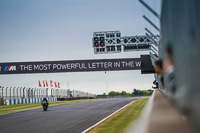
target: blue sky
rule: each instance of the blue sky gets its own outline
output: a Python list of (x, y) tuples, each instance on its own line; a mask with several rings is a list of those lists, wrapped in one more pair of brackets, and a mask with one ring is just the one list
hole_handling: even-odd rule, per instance
[[(149, 28), (153, 33), (158, 34), (158, 32), (147, 23), (142, 17), (144, 14), (159, 26), (159, 20), (156, 18), (139, 3), (138, 0), (0, 0), (0, 44), (1, 48), (0, 57), (0, 62), (13, 62), (36, 61), (76, 60), (81, 59), (97, 59), (120, 58), (136, 58), (140, 57), (140, 54), (148, 54), (148, 51), (142, 52), (129, 52), (117, 54), (112, 54), (96, 55), (93, 53), (92, 42), (92, 38), (93, 32), (104, 31), (121, 30), (122, 36), (145, 35), (145, 27)], [(151, 88), (154, 77), (152, 74), (145, 75), (141, 75), (139, 71), (118, 71), (116, 72), (94, 72), (72, 73), (43, 74), (7, 75), (0, 75), (0, 85), (5, 86), (17, 86), (38, 87), (38, 80), (51, 80), (60, 82), (62, 88), (67, 88), (67, 84), (69, 81), (69, 89), (87, 91), (92, 93), (99, 94), (106, 92), (106, 82), (108, 82), (108, 90), (120, 91), (124, 90), (130, 92), (135, 88), (140, 89), (147, 89)], [(159, 13), (161, 0), (144, 0)]]

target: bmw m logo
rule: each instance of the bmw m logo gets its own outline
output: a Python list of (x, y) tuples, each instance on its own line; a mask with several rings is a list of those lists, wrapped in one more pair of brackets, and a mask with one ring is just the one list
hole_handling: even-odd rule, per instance
[(16, 66), (6, 66), (4, 69), (4, 71), (16, 71)]

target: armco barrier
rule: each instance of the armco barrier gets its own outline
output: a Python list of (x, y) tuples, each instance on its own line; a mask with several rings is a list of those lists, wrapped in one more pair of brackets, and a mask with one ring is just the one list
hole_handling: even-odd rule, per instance
[[(28, 99), (10, 99), (5, 101), (5, 105), (22, 104), (31, 103), (35, 103), (43, 101), (42, 100), (42, 98), (30, 98)], [(51, 97), (49, 98), (46, 99), (50, 102), (55, 101), (57, 101), (57, 98), (55, 97)]]

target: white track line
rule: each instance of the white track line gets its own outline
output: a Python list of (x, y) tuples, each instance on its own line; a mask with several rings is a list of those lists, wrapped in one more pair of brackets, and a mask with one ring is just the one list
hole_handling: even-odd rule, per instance
[[(90, 130), (98, 125), (113, 115), (119, 111), (120, 111), (124, 108), (130, 104), (135, 101), (135, 100), (127, 104), (121, 108), (111, 114), (103, 119), (92, 126), (83, 131), (82, 133), (86, 133)], [(136, 100), (138, 100), (137, 98)]]

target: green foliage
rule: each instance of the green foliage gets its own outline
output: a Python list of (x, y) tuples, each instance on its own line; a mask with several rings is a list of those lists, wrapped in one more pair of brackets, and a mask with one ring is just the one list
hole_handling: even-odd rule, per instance
[(111, 91), (111, 93), (110, 91), (108, 95), (111, 96), (115, 96), (116, 94), (116, 92), (115, 91)]
[(122, 91), (121, 94), (122, 95), (127, 95), (126, 91)]
[(116, 94), (118, 97), (121, 93), (120, 92), (116, 92)]
[(121, 94), (119, 92), (111, 91), (111, 93), (110, 91), (108, 95), (111, 96), (119, 96)]
[(132, 94), (137, 96), (138, 94), (139, 96), (139, 90), (134, 89), (133, 93)]
[(129, 95), (133, 95), (130, 93), (126, 93), (126, 95), (131, 96)]
[(140, 90), (134, 89), (132, 94), (135, 96), (150, 96), (153, 92), (154, 91), (150, 89), (148, 90)]
[(120, 96), (124, 95), (122, 96), (129, 95), (131, 94), (129, 93), (128, 93), (125, 91), (120, 92), (122, 93), (114, 91), (110, 91), (108, 95), (111, 96)]
[(122, 93), (114, 91), (110, 91), (108, 95), (111, 96), (132, 96), (130, 95), (135, 96), (150, 96), (153, 92), (154, 91), (150, 89), (148, 90), (144, 90), (134, 89), (132, 93), (128, 93), (125, 91), (120, 92)]

